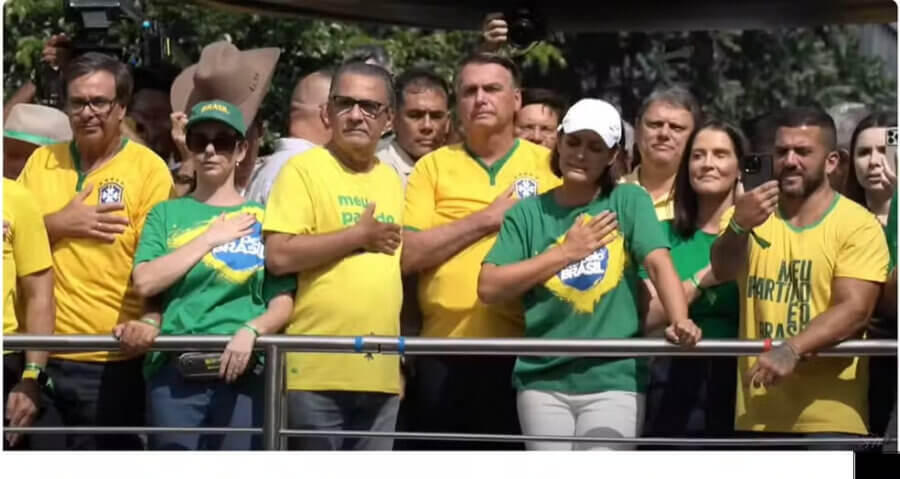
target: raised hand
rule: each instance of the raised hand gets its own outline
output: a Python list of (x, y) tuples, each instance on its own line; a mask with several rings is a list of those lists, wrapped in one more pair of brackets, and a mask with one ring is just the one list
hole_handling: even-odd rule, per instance
[(564, 240), (560, 247), (564, 253), (569, 264), (585, 258), (597, 250), (608, 244), (616, 237), (612, 234), (618, 226), (616, 213), (609, 211), (605, 211), (586, 222), (584, 215), (579, 215), (568, 231)]
[(93, 189), (93, 184), (86, 184), (80, 192), (60, 211), (60, 215), (65, 219), (65, 236), (92, 239), (109, 243), (113, 243), (117, 235), (123, 233), (129, 224), (128, 219), (111, 213), (124, 210), (124, 204), (120, 202), (95, 205), (86, 205), (85, 201)]
[(244, 236), (249, 235), (252, 231), (253, 226), (257, 221), (254, 215), (247, 213), (240, 214), (231, 218), (227, 218), (224, 212), (217, 219), (212, 222), (204, 234), (204, 236), (211, 248), (214, 248), (231, 242)]
[(775, 210), (777, 206), (779, 195), (778, 180), (771, 180), (749, 191), (738, 197), (735, 203), (735, 207), (733, 219), (739, 227), (748, 230), (756, 227), (764, 223)]
[(392, 255), (400, 245), (402, 241), (401, 227), (397, 224), (380, 222), (374, 217), (375, 207), (375, 203), (369, 203), (362, 214), (359, 220), (354, 226), (361, 232), (364, 250), (371, 252)]

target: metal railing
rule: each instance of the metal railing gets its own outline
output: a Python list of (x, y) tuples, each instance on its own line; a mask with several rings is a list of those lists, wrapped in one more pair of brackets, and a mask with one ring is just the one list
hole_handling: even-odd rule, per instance
[[(294, 352), (424, 355), (462, 355), (620, 357), (691, 356), (744, 356), (761, 354), (765, 341), (729, 340), (703, 340), (692, 348), (684, 348), (656, 338), (571, 340), (526, 339), (522, 338), (462, 339), (408, 337), (361, 336), (305, 336), (271, 335), (258, 338), (255, 348), (266, 353), (265, 414), (262, 428), (122, 428), (118, 427), (4, 428), (7, 432), (39, 434), (82, 433), (102, 434), (182, 432), (199, 433), (262, 433), (266, 450), (283, 449), (283, 438), (296, 436), (339, 437), (389, 437), (401, 439), (507, 442), (541, 441), (556, 442), (582, 442), (608, 444), (705, 446), (801, 446), (831, 444), (872, 447), (883, 444), (883, 439), (874, 437), (852, 438), (767, 438), (763, 439), (709, 438), (614, 438), (399, 432), (294, 430), (282, 428), (283, 352)], [(3, 350), (95, 351), (119, 349), (119, 343), (114, 337), (83, 335), (10, 335), (4, 337)], [(819, 352), (816, 356), (897, 356), (897, 340), (850, 340)], [(188, 351), (223, 350), (230, 340), (230, 336), (159, 336), (151, 349), (166, 351)]]

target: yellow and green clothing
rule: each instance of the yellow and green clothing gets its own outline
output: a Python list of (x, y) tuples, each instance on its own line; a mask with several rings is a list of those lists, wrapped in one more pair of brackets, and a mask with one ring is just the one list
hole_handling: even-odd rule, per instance
[[(761, 247), (757, 241), (747, 240), (748, 262), (738, 275), (741, 315), (739, 330), (741, 339), (788, 339), (800, 333), (831, 305), (833, 279), (846, 278), (882, 283), (886, 280), (889, 257), (884, 233), (876, 218), (861, 206), (835, 192), (833, 202), (821, 219), (810, 226), (799, 228), (792, 225), (777, 212), (753, 231), (771, 245), (767, 248)], [(736, 408), (736, 430), (790, 433), (834, 432), (867, 435), (868, 357), (816, 357), (799, 362), (791, 376), (770, 388), (745, 386), (748, 372), (756, 362), (756, 357), (740, 357), (738, 364), (738, 386)], [(721, 223), (723, 232), (731, 215), (726, 215)]]
[[(375, 218), (381, 222), (402, 224), (404, 190), (401, 180), (391, 167), (379, 162), (368, 172), (360, 173), (348, 169), (325, 148), (316, 147), (292, 158), (285, 164), (275, 182), (268, 200), (263, 230), (266, 234), (315, 235), (334, 233), (357, 224), (368, 203), (376, 203)], [(401, 249), (391, 255), (360, 251), (297, 275), (297, 289), (292, 317), (285, 333), (297, 335), (337, 335), (350, 336), (375, 335), (398, 336), (402, 296), (400, 260)], [(289, 353), (286, 360), (288, 390), (381, 392), (395, 394), (400, 392), (399, 357), (389, 355), (333, 354)]]
[(19, 278), (43, 271), (53, 266), (48, 237), (43, 220), (43, 216), (37, 208), (35, 199), (31, 193), (21, 185), (11, 180), (3, 178), (3, 220), (9, 224), (9, 232), (3, 237), (3, 335), (13, 334), (20, 331), (19, 313), (24, 311), (20, 302), (17, 284)]
[[(652, 251), (670, 246), (654, 213), (651, 199), (642, 188), (632, 185), (618, 185), (609, 195), (577, 208), (562, 207), (556, 201), (552, 191), (523, 201), (511, 208), (504, 220), (498, 239), (484, 262), (501, 266), (525, 261), (560, 245), (578, 216), (585, 213), (585, 221), (606, 211), (616, 212), (619, 228), (613, 241), (585, 258), (566, 267), (546, 281), (527, 292), (522, 299), (525, 310), (525, 336), (532, 338), (561, 339), (622, 339), (642, 336), (637, 306), (638, 268)], [(548, 390), (570, 394), (583, 394), (613, 391), (644, 392), (647, 382), (647, 364), (644, 358), (605, 359), (599, 358), (519, 356), (515, 366), (512, 382), (516, 388)]]
[[(295, 291), (296, 281), (294, 276), (277, 277), (266, 274), (262, 236), (263, 206), (255, 201), (232, 207), (221, 207), (206, 205), (189, 196), (163, 202), (153, 207), (146, 221), (134, 261), (135, 266), (166, 256), (200, 236), (223, 213), (229, 218), (246, 213), (255, 216), (257, 221), (248, 235), (212, 249), (180, 279), (166, 289), (162, 296), (163, 306), (161, 335), (193, 335), (210, 334), (233, 335), (246, 323), (264, 314), (270, 300), (280, 294)], [(145, 365), (145, 375), (149, 377), (170, 357), (164, 352), (155, 351), (148, 354)]]
[[(407, 182), (404, 227), (413, 231), (422, 231), (442, 226), (462, 219), (489, 206), (502, 193), (513, 185), (516, 198), (534, 197), (559, 185), (561, 180), (552, 173), (549, 162), (550, 150), (526, 141), (516, 140), (509, 152), (489, 167), (481, 159), (462, 144), (445, 146), (425, 156), (418, 161)], [(480, 265), (496, 240), (496, 233), (480, 239), (442, 264), (419, 275), (419, 301), (423, 316), (422, 336), (439, 337), (514, 337), (523, 335), (522, 306), (515, 302), (488, 306), (477, 299), (477, 284)]]
[[(110, 203), (122, 203), (125, 209), (112, 213), (127, 218), (129, 223), (124, 232), (116, 235), (113, 244), (85, 238), (62, 238), (52, 245), (56, 315), (56, 334), (92, 334), (109, 335), (117, 324), (138, 319), (141, 313), (141, 300), (131, 287), (131, 275), (134, 256), (145, 219), (155, 205), (168, 199), (173, 191), (173, 180), (165, 162), (147, 147), (124, 139), (118, 152), (103, 165), (87, 174), (83, 172), (79, 153), (73, 141), (38, 148), (28, 160), (18, 181), (32, 192), (41, 214), (45, 216), (60, 211), (89, 183), (94, 187), (84, 203), (91, 206)], [(83, 361), (111, 361), (127, 359), (120, 351), (76, 353), (56, 353), (54, 357)]]
[[(652, 198), (655, 211), (660, 222), (674, 219), (674, 189), (657, 198)], [(641, 186), (640, 179), (640, 164), (632, 172), (619, 179), (619, 183), (624, 184), (631, 184)]]

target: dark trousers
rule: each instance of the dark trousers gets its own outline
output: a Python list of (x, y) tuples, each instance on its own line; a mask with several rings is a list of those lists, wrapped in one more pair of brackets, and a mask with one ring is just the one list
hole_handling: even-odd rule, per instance
[[(436, 357), (418, 356), (412, 363), (412, 374), (407, 379), (406, 395), (400, 406), (398, 426), (401, 431), (485, 434), (521, 434), (516, 408), (516, 394), (510, 382), (515, 357), (465, 356)], [(524, 450), (524, 444), (470, 441), (397, 440), (394, 449), (401, 450)]]
[[(2, 408), (2, 412), (4, 419), (4, 426), (9, 425), (5, 413), (10, 392), (19, 382), (24, 369), (24, 353), (11, 353), (3, 355), (3, 370), (4, 388)], [(64, 436), (60, 434), (25, 434), (21, 435), (18, 443), (13, 448), (7, 443), (4, 435), (3, 443), (6, 450), (64, 450), (66, 446)], [(63, 423), (58, 412), (54, 406), (52, 397), (49, 392), (43, 390), (38, 415), (31, 427), (61, 427)]]
[[(650, 379), (648, 387), (644, 428), (641, 435), (645, 437), (731, 437), (734, 433), (734, 411), (737, 368), (735, 357), (658, 357), (650, 362)], [(646, 446), (641, 449), (700, 449), (695, 446), (688, 447), (668, 446)], [(724, 449), (721, 447), (711, 446), (702, 449)]]
[[(132, 360), (102, 363), (82, 362), (60, 359), (52, 359), (48, 362), (47, 371), (55, 386), (55, 406), (60, 413), (65, 426), (142, 427), (145, 423), (146, 390), (142, 373), (143, 357)], [(66, 448), (77, 450), (139, 450), (144, 448), (142, 439), (137, 434), (72, 434), (66, 436)]]

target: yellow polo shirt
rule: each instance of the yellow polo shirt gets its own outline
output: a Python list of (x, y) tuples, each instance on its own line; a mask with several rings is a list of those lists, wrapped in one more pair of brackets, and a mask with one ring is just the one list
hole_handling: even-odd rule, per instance
[[(113, 213), (128, 218), (129, 223), (124, 233), (117, 235), (113, 244), (82, 238), (63, 238), (51, 246), (55, 279), (54, 293), (57, 307), (55, 334), (92, 334), (109, 335), (116, 324), (140, 318), (141, 301), (131, 288), (131, 275), (134, 256), (145, 218), (154, 205), (169, 198), (173, 192), (173, 181), (165, 162), (148, 148), (135, 142), (123, 140), (119, 152), (104, 165), (86, 175), (82, 172), (78, 152), (73, 142), (50, 145), (37, 149), (28, 160), (18, 180), (31, 191), (42, 214), (47, 215), (62, 210), (86, 183), (94, 186), (85, 203), (89, 205), (123, 202), (124, 210)], [(109, 352), (94, 352), (54, 354), (54, 356), (79, 361), (111, 361), (128, 359), (117, 351)]]
[[(375, 218), (381, 222), (402, 224), (403, 204), (403, 185), (398, 175), (391, 167), (379, 162), (367, 173), (357, 173), (346, 168), (324, 148), (317, 147), (293, 157), (282, 168), (268, 197), (263, 232), (296, 235), (315, 235), (332, 233), (354, 226), (370, 201), (376, 203)], [(394, 255), (358, 251), (338, 260), (298, 274), (294, 310), (285, 334), (358, 336), (369, 335), (398, 336), (402, 295), (399, 248)], [(325, 390), (400, 393), (399, 356), (390, 355), (288, 353), (286, 360), (287, 390)]]
[[(788, 339), (800, 333), (832, 304), (832, 280), (839, 277), (882, 283), (887, 277), (889, 256), (883, 229), (871, 213), (846, 197), (836, 194), (831, 207), (819, 222), (804, 228), (796, 228), (775, 213), (753, 231), (772, 245), (765, 249), (751, 238), (748, 242), (748, 263), (737, 279), (741, 301), (740, 339)], [(747, 374), (756, 362), (756, 356), (739, 357), (736, 408), (736, 430), (790, 433), (838, 433), (867, 434), (868, 357), (812, 357), (800, 362), (792, 374), (770, 388), (746, 386)], [(726, 231), (732, 210), (722, 218), (721, 230)]]
[[(657, 198), (651, 198), (659, 221), (665, 221), (674, 219), (674, 189)], [(632, 172), (620, 178), (618, 183), (633, 184), (641, 186), (639, 173), (641, 165), (638, 165)]]
[(29, 191), (14, 181), (3, 178), (3, 220), (9, 223), (9, 233), (3, 237), (3, 335), (13, 334), (20, 330), (16, 312), (22, 309), (18, 297), (17, 282), (19, 278), (43, 271), (52, 266), (50, 247), (42, 216), (37, 208), (35, 199)]
[[(562, 181), (550, 170), (550, 150), (524, 140), (517, 139), (510, 151), (490, 167), (461, 144), (445, 146), (425, 156), (418, 161), (407, 182), (404, 227), (414, 231), (422, 231), (444, 225), (464, 218), (487, 207), (510, 185), (515, 185), (516, 196), (520, 198), (535, 196), (558, 186)], [(422, 336), (441, 337), (514, 337), (523, 335), (523, 311), (518, 301), (489, 306), (480, 302), (477, 296), (477, 285), (481, 264), (495, 242), (497, 234), (492, 234), (477, 241), (441, 265), (420, 274), (418, 295), (423, 317)]]

